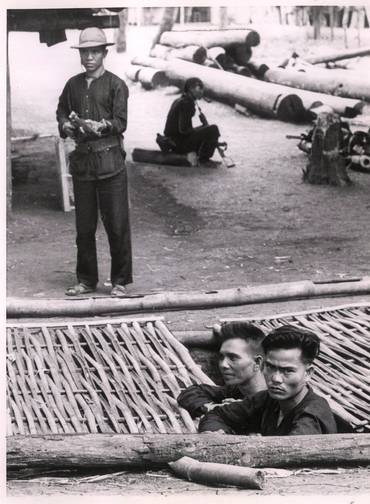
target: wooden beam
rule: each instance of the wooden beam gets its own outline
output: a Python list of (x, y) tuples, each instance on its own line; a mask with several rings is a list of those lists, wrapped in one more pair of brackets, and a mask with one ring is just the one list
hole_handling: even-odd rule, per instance
[(370, 294), (370, 277), (365, 278), (347, 281), (315, 283), (311, 281), (289, 282), (211, 291), (168, 292), (146, 295), (136, 298), (128, 298), (94, 297), (78, 299), (40, 299), (7, 297), (7, 318), (35, 317), (74, 316), (76, 317), (100, 315), (110, 313), (128, 313), (149, 312), (156, 310), (202, 309), (213, 307), (242, 305), (291, 299), (348, 295)]
[(178, 31), (169, 31), (163, 32), (160, 39), (160, 43), (174, 47), (183, 47), (189, 45), (199, 45), (207, 48), (217, 46), (226, 47), (232, 44), (245, 44), (250, 47), (254, 47), (260, 44), (260, 37), (259, 33), (252, 29), (236, 29), (232, 30), (200, 30)]
[(11, 95), (10, 78), (9, 55), (9, 46), (8, 42), (9, 34), (7, 34), (7, 75), (6, 92), (7, 96), (6, 111), (6, 129), (7, 127), (6, 136), (6, 209), (8, 219), (11, 215), (12, 211), (12, 177), (11, 154)]
[(8, 436), (7, 441), (7, 465), (9, 472), (27, 467), (36, 470), (41, 469), (125, 467), (144, 468), (155, 468), (164, 467), (170, 462), (175, 461), (184, 456), (189, 456), (199, 461), (238, 465), (250, 467), (289, 467), (366, 465), (370, 463), (370, 434), (341, 434), (273, 437), (251, 436), (237, 436), (212, 433), (208, 434), (139, 434), (133, 435), (115, 434), (50, 435)]

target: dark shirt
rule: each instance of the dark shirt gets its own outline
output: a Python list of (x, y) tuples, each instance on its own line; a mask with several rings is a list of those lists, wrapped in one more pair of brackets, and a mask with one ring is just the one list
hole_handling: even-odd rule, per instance
[(196, 112), (195, 103), (191, 96), (184, 94), (182, 96), (173, 102), (167, 116), (164, 132), (164, 135), (175, 139), (184, 136), (188, 135), (193, 131), (192, 118)]
[(267, 391), (258, 392), (252, 399), (246, 399), (242, 401), (219, 407), (206, 414), (199, 422), (199, 432), (223, 430), (227, 434), (247, 434), (253, 432), (260, 433), (265, 436), (324, 434), (336, 433), (337, 429), (334, 417), (326, 400), (309, 389), (302, 401), (286, 414), (278, 426), (278, 421), (280, 408), (277, 400), (271, 398)]
[(193, 418), (197, 417), (206, 412), (204, 405), (208, 403), (213, 403), (217, 404), (222, 403), (222, 401), (229, 398), (238, 399), (242, 399), (245, 397), (237, 386), (215, 386), (203, 384), (198, 385), (193, 385), (182, 391), (177, 399), (179, 405), (188, 411)]
[[(63, 130), (63, 124), (69, 120), (69, 116), (72, 111), (76, 112), (81, 119), (90, 119), (95, 121), (108, 120), (111, 126), (101, 135), (107, 140), (107, 144), (116, 142), (116, 147), (109, 147), (97, 153), (85, 154), (77, 150), (72, 153), (70, 160), (73, 175), (84, 180), (91, 180), (113, 176), (120, 172), (123, 167), (124, 158), (122, 146), (122, 134), (127, 128), (127, 111), (128, 89), (124, 81), (106, 69), (101, 76), (92, 80), (88, 88), (85, 73), (79, 74), (68, 80), (60, 97), (56, 113), (60, 135), (63, 139), (67, 136)], [(76, 138), (77, 145), (82, 145), (88, 142), (101, 142), (99, 137), (78, 134)]]

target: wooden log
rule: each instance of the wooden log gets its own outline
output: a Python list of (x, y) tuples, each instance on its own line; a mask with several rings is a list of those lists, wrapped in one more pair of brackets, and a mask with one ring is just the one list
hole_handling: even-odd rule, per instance
[(163, 33), (172, 30), (178, 11), (178, 7), (166, 7), (164, 10), (162, 19), (157, 32), (152, 42), (151, 48), (155, 47), (156, 44), (158, 44)]
[(247, 65), (253, 75), (255, 75), (257, 78), (262, 79), (264, 75), (269, 68), (270, 67), (261, 60), (253, 58), (253, 61), (251, 58), (248, 62)]
[(307, 118), (310, 118), (309, 110), (320, 105), (325, 105), (329, 107), (340, 116), (352, 118), (361, 113), (364, 107), (364, 101), (336, 96), (328, 94), (311, 91), (295, 88), (291, 88), (295, 91), (301, 100), (307, 113)]
[(350, 49), (345, 51), (327, 54), (326, 55), (314, 56), (305, 58), (306, 61), (310, 63), (315, 64), (331, 62), (363, 56), (370, 55), (370, 47), (362, 47), (364, 48)]
[(263, 76), (266, 81), (302, 89), (349, 98), (355, 98), (370, 101), (370, 85), (363, 75), (348, 71), (347, 72), (324, 69), (314, 67), (312, 70), (308, 67), (306, 71), (297, 71), (293, 69), (269, 68), (264, 72)]
[(141, 70), (146, 67), (135, 65), (130, 65), (125, 68), (125, 74), (131, 81), (136, 82), (138, 81), (138, 75), (140, 71)]
[(195, 45), (190, 45), (183, 48), (175, 49), (162, 45), (158, 44), (150, 51), (150, 56), (155, 57), (166, 59), (177, 58), (196, 63), (200, 64), (204, 64), (207, 57), (207, 51), (204, 47)]
[(288, 87), (259, 81), (254, 79), (226, 72), (221, 72), (215, 69), (179, 60), (163, 60), (158, 58), (142, 57), (136, 57), (131, 61), (134, 65), (151, 66), (164, 70), (172, 83), (181, 86), (189, 77), (198, 77), (203, 81), (206, 94), (224, 101), (234, 106), (237, 103), (245, 106), (250, 110), (260, 115), (276, 118), (287, 121), (299, 121), (305, 119), (306, 113), (301, 100), (293, 89)]
[(74, 316), (92, 316), (110, 313), (126, 313), (149, 312), (155, 310), (203, 309), (208, 307), (231, 306), (285, 300), (290, 299), (345, 295), (370, 294), (370, 277), (364, 277), (360, 279), (347, 281), (320, 283), (315, 283), (311, 281), (291, 282), (222, 290), (206, 292), (198, 291), (190, 291), (186, 293), (166, 292), (133, 298), (124, 298), (118, 299), (112, 298), (94, 297), (78, 299), (40, 299), (7, 297), (7, 317), (12, 318), (33, 317)]
[(137, 79), (142, 85), (144, 89), (149, 90), (159, 87), (167, 86), (169, 84), (169, 80), (164, 71), (146, 67), (142, 67), (139, 71), (137, 75)]
[(260, 44), (260, 36), (254, 29), (235, 29), (233, 30), (200, 30), (178, 31), (168, 31), (163, 33), (160, 39), (160, 43), (164, 45), (168, 45), (172, 47), (183, 47), (189, 45), (198, 45), (208, 48), (216, 46), (227, 47), (233, 44), (244, 44), (249, 47), (254, 47)]
[(184, 166), (192, 166), (188, 159), (186, 155), (179, 154), (168, 152), (170, 153), (165, 153), (158, 150), (150, 150), (135, 148), (132, 152), (132, 157), (133, 161), (137, 162), (155, 164), (161, 165)]
[(27, 467), (36, 471), (41, 469), (125, 467), (142, 468), (160, 468), (184, 456), (189, 456), (202, 462), (211, 461), (215, 463), (232, 464), (249, 467), (289, 467), (366, 465), (370, 463), (370, 434), (342, 434), (270, 437), (254, 436), (236, 436), (211, 433), (212, 434), (137, 434), (133, 435), (117, 434), (46, 435), (11, 436), (7, 437), (7, 467), (10, 472)]
[(260, 470), (232, 465), (206, 462), (200, 462), (190, 457), (183, 457), (175, 462), (168, 464), (175, 474), (190, 481), (196, 482), (213, 486), (235, 486), (243, 488), (262, 490), (264, 486), (265, 478), (264, 473)]

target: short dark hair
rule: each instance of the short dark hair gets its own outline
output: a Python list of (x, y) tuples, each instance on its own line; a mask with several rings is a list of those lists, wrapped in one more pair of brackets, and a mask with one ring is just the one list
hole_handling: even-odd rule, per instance
[(204, 85), (202, 81), (198, 78), (194, 77), (195, 78), (190, 78), (185, 81), (184, 88), (184, 92), (188, 92), (190, 89), (194, 88), (198, 85), (203, 88), (204, 88)]
[(222, 324), (219, 332), (217, 335), (220, 347), (227, 340), (236, 338), (241, 339), (251, 344), (254, 349), (255, 353), (262, 353), (262, 348), (261, 344), (265, 336), (264, 332), (256, 326), (248, 322), (236, 321), (234, 322), (226, 322)]
[(287, 324), (277, 328), (270, 332), (262, 342), (262, 346), (266, 355), (269, 350), (298, 348), (301, 349), (303, 362), (308, 363), (312, 363), (319, 353), (320, 349), (320, 340), (318, 336), (312, 332), (292, 325)]

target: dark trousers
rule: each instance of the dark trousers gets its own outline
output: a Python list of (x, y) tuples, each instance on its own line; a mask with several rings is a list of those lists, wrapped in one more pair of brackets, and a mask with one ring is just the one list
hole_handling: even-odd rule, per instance
[(127, 181), (127, 175), (125, 167), (120, 173), (108, 178), (90, 181), (80, 180), (74, 176), (73, 181), (76, 213), (77, 275), (78, 281), (93, 287), (98, 283), (98, 271), (95, 234), (97, 229), (98, 209), (100, 209), (101, 218), (108, 237), (111, 257), (111, 280), (113, 285), (117, 284), (124, 285), (132, 282), (132, 260)]
[(180, 137), (174, 138), (176, 145), (174, 152), (182, 154), (188, 153), (194, 151), (197, 153), (200, 161), (206, 161), (212, 157), (217, 146), (220, 134), (217, 125), (208, 125), (206, 126), (202, 126), (195, 128), (189, 135), (185, 135)]

